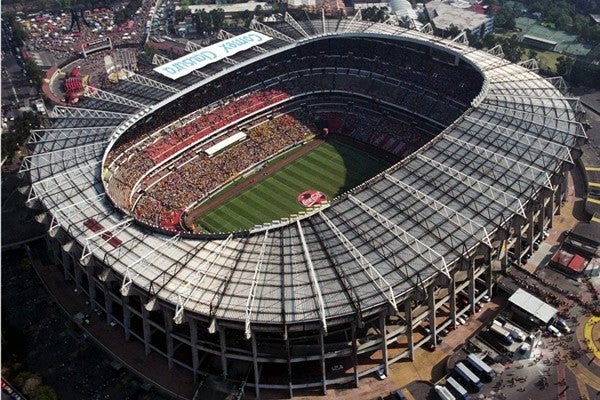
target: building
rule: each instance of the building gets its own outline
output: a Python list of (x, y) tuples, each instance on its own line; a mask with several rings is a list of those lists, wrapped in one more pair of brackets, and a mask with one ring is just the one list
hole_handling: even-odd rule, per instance
[[(510, 266), (509, 249), (519, 260), (543, 234), (560, 208), (566, 188), (566, 172), (575, 164), (572, 155), (586, 138), (578, 119), (582, 113), (577, 99), (565, 97), (547, 80), (524, 67), (448, 40), (390, 25), (344, 19), (288, 20), (267, 24), (254, 20), (250, 28), (272, 39), (171, 81), (153, 70), (143, 76), (133, 73), (109, 90), (88, 91), (77, 108), (55, 106), (45, 128), (33, 133), (20, 171), (31, 179), (28, 205), (39, 209), (38, 220), (48, 226), (47, 246), (57, 274), (61, 274), (128, 339), (142, 342), (146, 353), (163, 355), (166, 368), (179, 364), (205, 384), (213, 376), (242, 383), (258, 397), (265, 390), (281, 390), (291, 395), (307, 388), (325, 393), (334, 384), (360, 385), (360, 379), (382, 369), (386, 374), (392, 363), (416, 358), (416, 348), (436, 343), (438, 331), (451, 326), (491, 292), (496, 273)], [(398, 164), (318, 210), (242, 232), (208, 235), (169, 230), (134, 218), (126, 206), (129, 192), (112, 178), (124, 164), (106, 162), (111, 149), (126, 157), (144, 144), (120, 146), (140, 137), (149, 137), (166, 122), (185, 121), (188, 112), (207, 109), (235, 92), (278, 85), (292, 78), (307, 85), (296, 85), (284, 102), (295, 107), (311, 106), (334, 94), (346, 109), (365, 98), (372, 104), (397, 110), (420, 124), (438, 127), (443, 132)], [(260, 118), (278, 111), (271, 104), (249, 116)], [(160, 55), (154, 62), (163, 65), (171, 61)], [(467, 296), (468, 304), (458, 303), (458, 296)], [(153, 169), (169, 168), (162, 160)], [(178, 155), (166, 161), (179, 163)]]
[(425, 4), (425, 8), (428, 16), (433, 26), (438, 30), (446, 33), (450, 31), (452, 26), (457, 27), (460, 31), (469, 30), (475, 35), (485, 35), (492, 32), (494, 28), (494, 18), (485, 14), (474, 11), (471, 3), (461, 0), (456, 1), (440, 0), (433, 0)]

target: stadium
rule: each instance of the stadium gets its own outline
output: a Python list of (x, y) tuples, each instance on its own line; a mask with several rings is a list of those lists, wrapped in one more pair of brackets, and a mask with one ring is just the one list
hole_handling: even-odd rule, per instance
[[(531, 254), (560, 209), (566, 186), (566, 172), (573, 166), (587, 137), (579, 121), (581, 110), (578, 99), (565, 97), (554, 84), (562, 82), (537, 76), (534, 61), (515, 65), (501, 58), (501, 47), (488, 52), (471, 48), (460, 40), (441, 39), (419, 31), (353, 19), (296, 21), (288, 15), (278, 22), (253, 21), (247, 34), (261, 36), (260, 43), (172, 79), (163, 72), (180, 73), (165, 56), (155, 56), (156, 69), (144, 74), (129, 73), (108, 91), (88, 87), (77, 108), (55, 106), (45, 128), (33, 133), (21, 170), (31, 181), (28, 206), (40, 208), (39, 221), (48, 225), (47, 243), (52, 260), (94, 308), (104, 311), (107, 323), (118, 324), (127, 339), (143, 342), (146, 351), (164, 355), (165, 367), (179, 364), (202, 382), (210, 376), (240, 383), (258, 398), (263, 390), (283, 391), (291, 397), (306, 390), (324, 393), (331, 387), (359, 385), (360, 379), (401, 360), (413, 360), (418, 347), (437, 344), (439, 330), (456, 326), (457, 318), (474, 311), (476, 301), (492, 294), (495, 274)], [(319, 177), (285, 193), (271, 187), (267, 208), (281, 208), (278, 217), (231, 206), (220, 220), (237, 219), (229, 225), (194, 218), (206, 203), (221, 204), (226, 188), (255, 178), (266, 183), (297, 151), (301, 160), (328, 144), (341, 154), (341, 162), (352, 175), (343, 182), (317, 187)], [(276, 204), (278, 197), (291, 195), (296, 203), (313, 198), (297, 211)], [(303, 165), (316, 177), (337, 167), (314, 162)], [(222, 48), (240, 37), (221, 31)], [(189, 42), (189, 55), (199, 62), (198, 47)], [(300, 172), (291, 172), (281, 180), (304, 179)], [(374, 164), (368, 175), (359, 174), (370, 163)]]

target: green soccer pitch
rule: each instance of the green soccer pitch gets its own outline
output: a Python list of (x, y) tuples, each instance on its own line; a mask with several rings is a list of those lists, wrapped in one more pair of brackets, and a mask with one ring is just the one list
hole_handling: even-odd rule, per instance
[(267, 178), (256, 183), (233, 198), (224, 202), (201, 215), (195, 221), (196, 226), (205, 232), (214, 233), (245, 230), (261, 224), (286, 217), (305, 209), (298, 201), (298, 195), (307, 190), (314, 189), (326, 194), (329, 200), (369, 179), (390, 166), (389, 162), (375, 157), (362, 150), (331, 140), (320, 145), (313, 150), (290, 163)]

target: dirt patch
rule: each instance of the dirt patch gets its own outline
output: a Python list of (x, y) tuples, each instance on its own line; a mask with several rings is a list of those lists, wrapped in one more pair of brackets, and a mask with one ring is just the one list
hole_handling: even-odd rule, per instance
[(325, 141), (320, 138), (316, 138), (301, 147), (288, 157), (285, 157), (266, 167), (228, 191), (211, 199), (188, 213), (184, 221), (185, 227), (189, 229), (193, 226), (194, 221), (198, 216), (224, 202), (235, 197), (248, 188), (266, 179), (282, 168), (287, 165), (313, 150)]

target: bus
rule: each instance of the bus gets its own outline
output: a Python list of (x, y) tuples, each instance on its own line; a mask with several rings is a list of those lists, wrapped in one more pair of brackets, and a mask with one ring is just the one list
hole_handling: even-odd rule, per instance
[(503, 327), (496, 324), (492, 324), (489, 329), (505, 346), (509, 346), (514, 343), (514, 342), (511, 335), (509, 331), (504, 328)]
[(472, 372), (468, 367), (461, 362), (457, 362), (454, 369), (458, 375), (465, 383), (471, 387), (473, 391), (477, 392), (481, 389), (483, 385), (479, 377)]
[(435, 385), (435, 387), (434, 388), (438, 396), (441, 400), (456, 400), (456, 399), (446, 387), (439, 385)]
[(474, 354), (469, 354), (467, 357), (467, 361), (479, 374), (484, 376), (488, 382), (492, 381), (496, 375), (494, 370), (478, 356)]
[(463, 400), (470, 400), (467, 390), (459, 383), (453, 378), (449, 376), (446, 380), (446, 385), (448, 388), (458, 399)]

